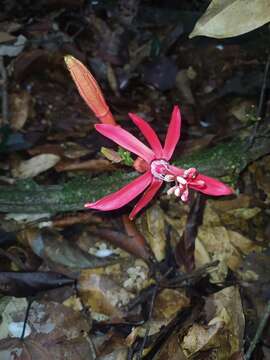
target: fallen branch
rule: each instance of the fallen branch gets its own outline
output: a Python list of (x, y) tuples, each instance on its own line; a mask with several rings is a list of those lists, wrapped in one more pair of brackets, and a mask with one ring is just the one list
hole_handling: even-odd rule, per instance
[[(54, 214), (60, 212), (74, 211), (84, 209), (84, 203), (94, 201), (112, 192), (117, 190), (139, 175), (134, 172), (125, 172), (121, 171), (110, 174), (104, 174), (94, 178), (86, 177), (77, 177), (68, 183), (48, 186), (39, 186), (32, 180), (20, 182), (12, 186), (0, 186), (0, 212), (27, 213), (47, 213)], [(240, 173), (248, 164), (270, 152), (270, 138), (269, 129), (265, 127), (261, 127), (251, 148), (248, 148), (246, 140), (236, 139), (230, 142), (221, 144), (209, 149), (175, 161), (175, 165), (180, 166), (184, 168), (195, 167), (201, 172), (207, 175), (215, 177), (223, 177), (223, 181), (228, 181), (237, 180)]]
[(8, 124), (8, 101), (7, 82), (7, 72), (4, 63), (4, 57), (2, 56), (0, 56), (0, 73), (1, 77), (2, 93), (2, 125)]

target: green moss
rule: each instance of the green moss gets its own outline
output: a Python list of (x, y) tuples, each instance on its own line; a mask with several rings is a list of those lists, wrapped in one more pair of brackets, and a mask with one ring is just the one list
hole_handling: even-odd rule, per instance
[[(78, 176), (66, 183), (57, 185), (45, 186), (41, 186), (37, 184), (32, 180), (20, 181), (16, 186), (0, 186), (0, 211), (5, 212), (30, 213), (40, 213), (45, 212), (54, 213), (67, 211), (82, 210), (86, 202), (93, 202), (108, 194), (116, 191), (138, 176), (136, 172), (117, 171), (109, 174), (103, 174), (94, 178), (86, 176)], [(235, 184), (240, 173), (248, 163), (261, 156), (269, 152), (269, 139), (265, 138), (257, 142), (252, 149), (246, 147), (246, 143), (238, 139), (227, 143), (221, 144), (207, 150), (194, 153), (190, 156), (179, 159), (174, 162), (175, 165), (184, 168), (196, 167), (201, 172), (206, 175), (220, 178), (229, 184)]]

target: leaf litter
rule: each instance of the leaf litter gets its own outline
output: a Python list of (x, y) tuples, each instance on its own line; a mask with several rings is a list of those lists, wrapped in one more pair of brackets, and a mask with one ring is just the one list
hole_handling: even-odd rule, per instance
[[(24, 215), (1, 214), (0, 325), (0, 359), (137, 359), (141, 355), (146, 359), (242, 359), (250, 341), (257, 332), (258, 324), (269, 300), (269, 168), (269, 156), (265, 156), (245, 169), (235, 187), (235, 197), (223, 199), (205, 199), (204, 209), (200, 204), (197, 210), (190, 204), (181, 204), (165, 195), (159, 197), (131, 224), (125, 211), (110, 215), (76, 212), (29, 216), (26, 208)], [(161, 139), (165, 139), (167, 115), (175, 103), (180, 103), (183, 116), (182, 142), (176, 150), (177, 156), (213, 145), (242, 131), (245, 136), (250, 133), (250, 126), (258, 122), (255, 109), (263, 83), (262, 69), (265, 62), (265, 45), (268, 35), (266, 27), (259, 27), (269, 21), (268, 5), (263, 0), (249, 1), (244, 8), (241, 0), (221, 2), (213, 0), (208, 8), (210, 1), (184, 1), (174, 7), (161, 1), (161, 8), (152, 2), (120, 1), (119, 8), (100, 1), (97, 5), (80, 2), (50, 2), (44, 13), (42, 1), (24, 8), (16, 0), (3, 7), (4, 18), (0, 17), (0, 51), (8, 77), (8, 124), (4, 121), (2, 108), (0, 142), (0, 183), (11, 184), (18, 179), (34, 179), (37, 185), (60, 184), (80, 174), (90, 176), (126, 168), (121, 153), (109, 142), (97, 136), (93, 130), (96, 119), (79, 97), (64, 65), (63, 55), (70, 54), (89, 65), (104, 92), (117, 121), (131, 132), (136, 131), (127, 119), (127, 113), (132, 111), (149, 120)], [(263, 332), (253, 358), (267, 358), (269, 341)], [(250, 32), (245, 43), (237, 35), (259, 28), (260, 41)], [(208, 36), (207, 40), (188, 40), (183, 34)], [(269, 102), (265, 101), (265, 119), (269, 119)], [(256, 9), (251, 17), (245, 15), (249, 8)], [(235, 37), (231, 42), (223, 42), (222, 37)], [(5, 91), (1, 81), (1, 99)], [(150, 7), (151, 17), (146, 17)], [(75, 14), (80, 8), (80, 18)], [(195, 29), (189, 33), (198, 19)]]

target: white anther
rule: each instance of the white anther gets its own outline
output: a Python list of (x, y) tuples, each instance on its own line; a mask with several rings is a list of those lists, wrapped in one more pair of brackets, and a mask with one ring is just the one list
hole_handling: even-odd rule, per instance
[(174, 192), (175, 196), (178, 197), (181, 195), (181, 191), (179, 187), (176, 187), (175, 191)]
[(166, 175), (165, 175), (164, 179), (166, 182), (170, 182), (175, 181), (175, 176), (173, 175), (168, 174)]
[(176, 186), (175, 186), (171, 187), (171, 188), (167, 190), (167, 195), (169, 195), (169, 196), (173, 194), (176, 188)]

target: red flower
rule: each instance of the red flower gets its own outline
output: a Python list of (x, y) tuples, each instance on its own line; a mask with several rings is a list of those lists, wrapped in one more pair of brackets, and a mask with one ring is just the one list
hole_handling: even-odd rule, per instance
[(130, 118), (141, 131), (149, 144), (151, 148), (149, 148), (131, 134), (120, 127), (111, 125), (99, 124), (95, 125), (97, 131), (127, 150), (137, 155), (145, 161), (146, 172), (116, 192), (108, 195), (101, 199), (93, 203), (84, 204), (86, 208), (96, 209), (106, 211), (112, 210), (120, 208), (130, 202), (146, 189), (146, 190), (129, 215), (132, 220), (136, 214), (151, 201), (164, 182), (173, 182), (174, 186), (168, 190), (168, 195), (173, 194), (181, 198), (182, 201), (188, 201), (189, 189), (193, 189), (209, 195), (219, 196), (232, 194), (232, 190), (227, 186), (218, 180), (199, 174), (197, 170), (193, 168), (186, 170), (170, 165), (168, 161), (170, 160), (180, 137), (181, 117), (179, 108), (175, 105), (172, 115), (165, 141), (164, 147), (162, 147), (157, 135), (147, 122), (135, 114), (129, 114)]

